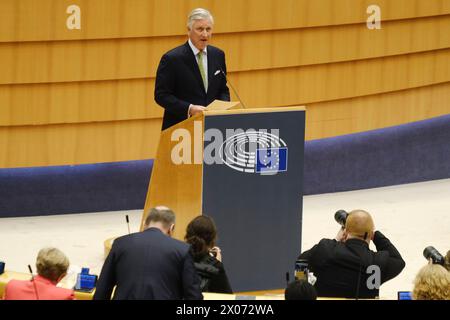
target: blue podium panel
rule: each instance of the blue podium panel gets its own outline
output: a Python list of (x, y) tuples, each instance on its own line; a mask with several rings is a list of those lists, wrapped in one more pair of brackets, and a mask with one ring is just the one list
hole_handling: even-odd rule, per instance
[(305, 115), (305, 110), (288, 111), (207, 116), (204, 125), (204, 152), (202, 213), (213, 217), (218, 227), (218, 244), (222, 250), (224, 264), (234, 291), (252, 291), (284, 288), (286, 284), (286, 272), (290, 272), (290, 279), (293, 279), (293, 272), (296, 258), (300, 252), (301, 239), (303, 168)]

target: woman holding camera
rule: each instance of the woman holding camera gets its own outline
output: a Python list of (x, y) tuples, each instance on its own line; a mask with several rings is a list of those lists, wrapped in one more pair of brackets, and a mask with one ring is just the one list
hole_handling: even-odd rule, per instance
[(212, 218), (201, 214), (192, 220), (187, 227), (185, 238), (186, 242), (191, 245), (191, 253), (193, 257), (196, 270), (201, 280), (201, 291), (204, 292), (227, 293), (233, 293), (222, 262), (222, 257), (220, 248), (215, 245), (217, 234), (216, 227)]

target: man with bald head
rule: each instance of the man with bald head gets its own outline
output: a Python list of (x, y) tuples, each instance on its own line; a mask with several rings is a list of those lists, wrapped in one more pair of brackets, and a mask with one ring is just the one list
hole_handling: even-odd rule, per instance
[[(304, 259), (308, 261), (309, 269), (317, 278), (315, 286), (319, 296), (324, 297), (365, 298), (374, 298), (379, 296), (379, 285), (397, 276), (404, 269), (405, 263), (400, 254), (391, 242), (379, 231), (375, 231), (374, 223), (370, 214), (363, 210), (353, 210), (348, 214), (345, 225), (339, 231), (335, 239), (323, 239), (311, 249), (300, 254), (299, 259)], [(375, 244), (376, 252), (369, 249), (371, 240)]]
[(175, 213), (167, 207), (160, 206), (151, 209), (145, 221), (145, 231), (134, 233), (116, 239), (102, 268), (94, 296), (98, 300), (110, 300), (114, 286), (116, 286), (113, 298), (117, 300), (163, 300), (202, 299), (199, 279), (187, 244), (171, 237), (174, 231), (175, 223)]

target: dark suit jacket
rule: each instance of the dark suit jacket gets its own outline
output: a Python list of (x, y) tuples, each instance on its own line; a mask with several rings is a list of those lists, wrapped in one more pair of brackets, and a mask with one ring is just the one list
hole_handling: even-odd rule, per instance
[(207, 106), (216, 99), (226, 101), (230, 100), (229, 90), (226, 84), (225, 76), (220, 72), (216, 74), (217, 70), (222, 70), (226, 73), (225, 55), (223, 51), (211, 45), (207, 45), (208, 69), (208, 92), (205, 92), (203, 83), (196, 58), (190, 47), (188, 41), (185, 44), (175, 48), (164, 54), (158, 67), (155, 86), (155, 101), (165, 109), (162, 127), (163, 130), (177, 123), (187, 119), (189, 104)]
[(366, 284), (367, 278), (374, 274), (372, 272), (368, 274), (366, 272), (368, 266), (373, 265), (379, 265), (381, 273), (381, 284), (395, 277), (401, 272), (405, 265), (404, 261), (399, 253), (392, 243), (380, 232), (376, 231), (374, 235), (374, 243), (378, 252), (371, 251), (368, 245), (365, 241), (357, 239), (349, 239), (344, 243), (329, 239), (323, 239), (311, 249), (301, 254), (298, 258), (308, 260), (309, 266), (309, 270), (313, 272), (317, 279), (315, 286), (319, 296), (326, 297), (341, 297), (352, 298), (356, 297), (358, 278), (360, 274), (359, 298), (374, 298), (379, 296), (379, 289), (369, 289)]
[(115, 240), (111, 250), (103, 266), (97, 285), (94, 299), (110, 299), (113, 288), (117, 284), (114, 296), (116, 300), (131, 299), (155, 299), (159, 300), (186, 299), (202, 299), (199, 280), (189, 251), (190, 247), (183, 242), (169, 237), (156, 228), (150, 228), (145, 231), (124, 236)]

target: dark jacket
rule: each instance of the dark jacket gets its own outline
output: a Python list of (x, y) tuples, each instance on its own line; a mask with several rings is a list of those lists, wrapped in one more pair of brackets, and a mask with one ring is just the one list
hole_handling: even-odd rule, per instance
[(164, 114), (162, 128), (163, 130), (188, 118), (189, 104), (207, 106), (216, 99), (220, 100), (229, 101), (230, 96), (225, 77), (220, 71), (221, 70), (226, 73), (225, 55), (223, 51), (211, 45), (207, 45), (208, 69), (208, 92), (205, 91), (202, 79), (196, 58), (188, 42), (171, 50), (162, 56), (157, 72), (155, 86), (155, 101), (165, 109)]
[(168, 300), (176, 299), (203, 299), (200, 289), (200, 281), (198, 277), (189, 251), (190, 247), (183, 242), (169, 237), (156, 228), (150, 228), (145, 231), (124, 236), (115, 240), (111, 250), (102, 268), (93, 299), (110, 299), (113, 288), (117, 285), (113, 298), (119, 300), (144, 299)]
[[(344, 243), (329, 239), (323, 239), (311, 249), (302, 253), (298, 258), (308, 260), (309, 269), (317, 278), (315, 285), (318, 295), (323, 297), (372, 298), (379, 296), (379, 288), (370, 289), (367, 285), (367, 279), (375, 274), (371, 269), (367, 270), (368, 266), (375, 265), (379, 266), (381, 272), (380, 283), (381, 284), (393, 278), (399, 274), (406, 265), (400, 254), (391, 242), (380, 232), (376, 231), (373, 239), (377, 252), (370, 251), (368, 244), (365, 241), (357, 239), (349, 239)], [(372, 277), (368, 283), (373, 284)]]
[(201, 281), (200, 287), (202, 292), (227, 293), (233, 293), (226, 273), (222, 262), (213, 257), (206, 253), (199, 261), (194, 262), (195, 267)]

